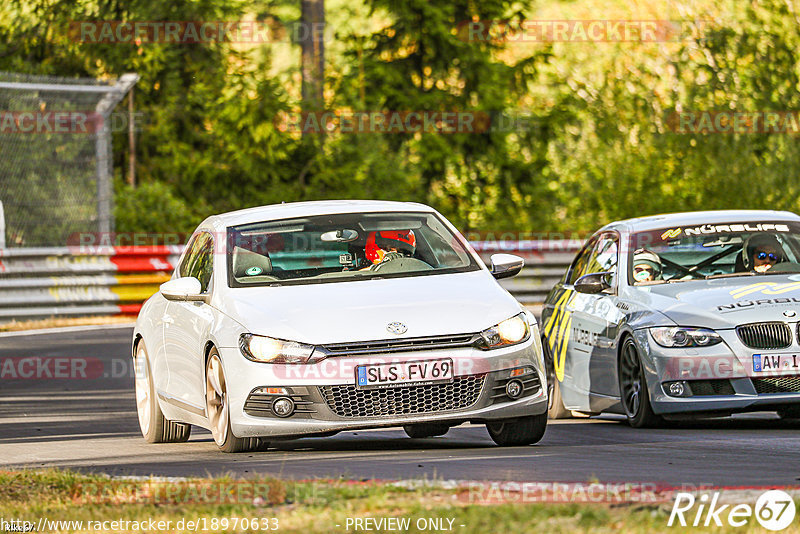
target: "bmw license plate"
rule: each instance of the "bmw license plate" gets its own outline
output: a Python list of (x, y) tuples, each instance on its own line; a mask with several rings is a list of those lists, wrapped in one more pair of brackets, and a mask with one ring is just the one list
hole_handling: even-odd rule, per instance
[(784, 372), (795, 372), (800, 371), (800, 354), (778, 353), (780, 354), (753, 354), (753, 370), (755, 373)]
[(410, 384), (417, 385), (423, 385), (444, 382), (449, 382), (453, 380), (453, 363), (451, 358), (445, 359), (428, 360), (420, 361), (385, 363), (356, 366), (356, 386), (361, 389), (374, 388), (389, 388), (402, 386)]

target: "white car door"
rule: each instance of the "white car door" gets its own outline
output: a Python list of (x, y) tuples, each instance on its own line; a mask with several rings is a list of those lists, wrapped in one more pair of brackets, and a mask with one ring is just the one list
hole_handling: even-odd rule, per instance
[[(170, 401), (193, 413), (203, 414), (205, 409), (204, 384), (204, 348), (214, 316), (212, 308), (206, 302), (192, 302), (172, 301), (167, 304), (163, 319), (164, 325), (165, 348), (169, 377), (166, 392)], [(180, 274), (200, 280), (202, 292), (209, 293), (213, 271), (214, 240), (210, 233), (204, 232), (198, 235), (181, 268)]]

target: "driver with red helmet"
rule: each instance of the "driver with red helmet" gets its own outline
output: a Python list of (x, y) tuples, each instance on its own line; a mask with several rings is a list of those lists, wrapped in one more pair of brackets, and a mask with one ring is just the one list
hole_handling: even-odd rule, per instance
[(372, 264), (365, 269), (374, 270), (380, 264), (399, 258), (413, 256), (416, 248), (416, 239), (413, 230), (385, 230), (381, 231), (373, 231), (368, 234), (365, 250), (365, 257)]

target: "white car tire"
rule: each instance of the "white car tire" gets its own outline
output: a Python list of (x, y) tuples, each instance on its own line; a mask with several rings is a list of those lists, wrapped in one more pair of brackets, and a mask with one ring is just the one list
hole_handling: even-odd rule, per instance
[(135, 377), (135, 392), (138, 418), (141, 431), (145, 440), (149, 443), (169, 443), (184, 442), (189, 439), (192, 425), (168, 420), (164, 417), (156, 397), (153, 378), (151, 373), (151, 369), (144, 342), (140, 340), (136, 346), (134, 359)]
[(231, 429), (230, 422), (230, 408), (228, 400), (227, 384), (221, 359), (217, 349), (212, 347), (207, 358), (206, 369), (206, 412), (211, 432), (215, 442), (221, 451), (231, 453), (267, 450), (269, 443), (259, 437), (241, 438), (235, 436)]
[(448, 432), (450, 428), (448, 424), (424, 423), (419, 424), (407, 425), (403, 426), (404, 431), (409, 438), (417, 439), (424, 438), (442, 436)]
[(492, 440), (499, 446), (521, 446), (535, 444), (541, 440), (546, 430), (548, 416), (546, 412), (541, 414), (509, 420), (487, 423), (486, 426)]

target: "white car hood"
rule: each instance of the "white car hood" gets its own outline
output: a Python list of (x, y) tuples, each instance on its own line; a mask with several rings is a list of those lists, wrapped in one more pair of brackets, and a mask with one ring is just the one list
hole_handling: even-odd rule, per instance
[[(520, 312), (522, 307), (486, 270), (472, 272), (386, 279), (285, 286), (279, 287), (227, 288), (216, 303), (220, 310), (240, 323), (251, 333), (319, 345), (323, 344), (478, 332)], [(388, 323), (400, 321), (409, 329), (401, 337), (387, 331)]]

